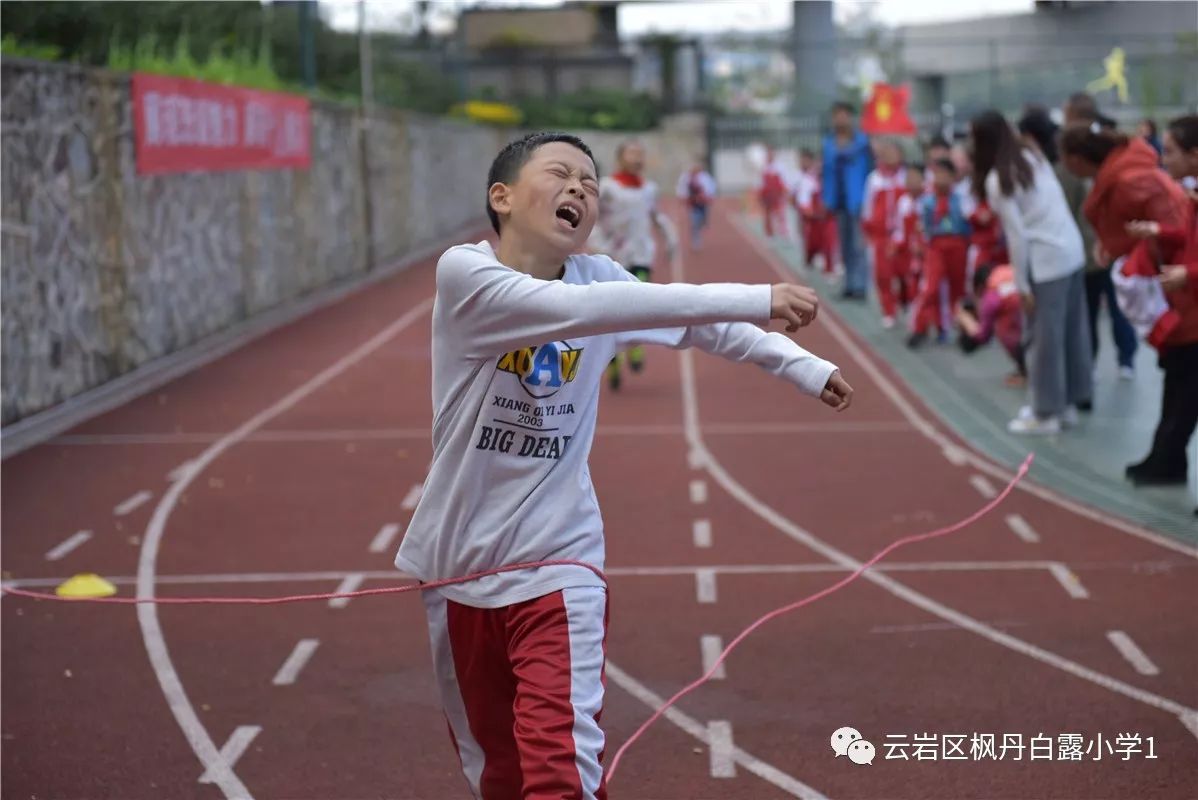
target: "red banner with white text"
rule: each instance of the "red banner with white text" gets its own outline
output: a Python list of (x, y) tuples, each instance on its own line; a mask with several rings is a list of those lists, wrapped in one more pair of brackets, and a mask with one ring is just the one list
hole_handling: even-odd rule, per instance
[(145, 174), (252, 169), (308, 168), (310, 164), (311, 121), (309, 99), (300, 96), (220, 85), (196, 80), (137, 73), (132, 80), (137, 173)]

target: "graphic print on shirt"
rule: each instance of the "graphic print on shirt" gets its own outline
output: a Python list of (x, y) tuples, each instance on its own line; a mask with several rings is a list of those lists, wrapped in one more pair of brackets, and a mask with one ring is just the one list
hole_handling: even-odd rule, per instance
[(509, 352), (498, 360), (496, 369), (516, 375), (522, 388), (534, 399), (543, 399), (553, 396), (567, 383), (572, 382), (577, 374), (584, 348), (574, 348), (566, 341), (559, 341)]
[[(508, 353), (498, 359), (495, 371), (512, 375), (527, 397), (514, 397), (492, 392), (489, 408), (490, 419), (495, 425), (481, 424), (475, 448), (523, 457), (558, 460), (564, 453), (573, 435), (559, 435), (558, 419), (575, 415), (574, 403), (568, 402), (546, 402), (577, 377), (584, 348), (572, 346), (568, 341), (557, 341), (533, 347), (522, 348)], [(564, 427), (572, 431), (573, 423)]]

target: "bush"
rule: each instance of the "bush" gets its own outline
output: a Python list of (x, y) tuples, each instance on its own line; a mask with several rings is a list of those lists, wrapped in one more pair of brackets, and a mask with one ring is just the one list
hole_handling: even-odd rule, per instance
[(277, 75), (271, 63), (269, 43), (264, 39), (256, 56), (246, 48), (235, 50), (231, 55), (224, 53), (224, 46), (218, 43), (213, 46), (206, 60), (200, 61), (192, 56), (187, 34), (180, 35), (172, 51), (159, 47), (157, 37), (152, 34), (140, 38), (135, 44), (127, 45), (116, 41), (109, 47), (107, 65), (110, 69), (128, 72), (138, 71), (266, 90), (280, 90), (290, 88)]
[(18, 42), (15, 36), (7, 33), (0, 42), (0, 54), (17, 58), (29, 58), (53, 61), (61, 58), (61, 48), (51, 45)]
[(526, 98), (515, 102), (524, 113), (526, 127), (543, 128), (594, 128), (604, 130), (645, 130), (655, 127), (660, 117), (660, 107), (653, 98), (645, 94), (635, 95), (615, 90), (590, 90), (560, 96), (552, 101), (541, 98)]

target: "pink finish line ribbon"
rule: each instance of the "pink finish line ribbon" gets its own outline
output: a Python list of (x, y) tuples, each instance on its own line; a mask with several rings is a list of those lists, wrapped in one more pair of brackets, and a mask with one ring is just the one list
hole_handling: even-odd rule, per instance
[[(683, 697), (708, 682), (729, 655), (746, 637), (771, 620), (810, 604), (842, 589), (892, 552), (904, 546), (952, 534), (972, 524), (998, 506), (1011, 492), (1028, 471), (1034, 459), (1034, 454), (1029, 454), (1005, 488), (993, 499), (969, 516), (953, 524), (925, 533), (908, 536), (892, 542), (841, 580), (815, 593), (763, 615), (730, 642), (705, 674), (673, 695), (642, 724), (617, 751), (607, 770), (607, 779), (610, 783), (625, 752), (659, 718)], [(232, 597), (72, 598), (4, 586), (3, 591), (8, 594), (40, 600), (71, 602), (130, 604), (152, 603), (166, 605), (270, 605), (394, 594), (431, 589), (467, 582), (491, 575), (518, 570), (554, 566), (578, 566), (591, 570), (607, 584), (605, 573), (592, 565), (573, 560), (563, 559), (510, 565), (459, 577), (409, 585), (341, 592), (268, 597)]]

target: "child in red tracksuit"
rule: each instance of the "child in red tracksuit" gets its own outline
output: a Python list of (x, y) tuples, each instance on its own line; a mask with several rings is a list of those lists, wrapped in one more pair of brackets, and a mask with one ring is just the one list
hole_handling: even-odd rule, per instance
[(948, 336), (940, 321), (940, 287), (943, 282), (947, 286), (949, 306), (955, 309), (965, 293), (970, 230), (960, 194), (953, 191), (956, 180), (956, 169), (951, 160), (942, 159), (933, 164), (933, 192), (921, 198), (920, 205), (922, 223), (927, 246), (924, 262), (924, 271), (908, 346), (914, 348), (923, 344), (927, 337), (928, 329), (934, 325), (941, 328), (941, 338)]
[(920, 217), (920, 199), (924, 193), (924, 178), (922, 166), (908, 167), (905, 173), (905, 192), (899, 197), (896, 208), (897, 221), (889, 253), (899, 285), (900, 301), (905, 310), (915, 299), (918, 287), (918, 279), (922, 269), (924, 246)]
[(776, 225), (777, 232), (784, 237), (788, 236), (789, 232), (786, 216), (785, 205), (790, 191), (783, 168), (778, 162), (773, 148), (768, 148), (766, 160), (758, 192), (764, 215), (764, 230), (767, 237), (774, 237)]
[(971, 231), (970, 238), (970, 249), (972, 265), (995, 264), (1005, 264), (1009, 262), (1009, 257), (1000, 223), (984, 197), (976, 203), (975, 208), (968, 218)]
[(901, 152), (895, 142), (885, 141), (878, 146), (878, 166), (867, 178), (862, 209), (862, 228), (872, 247), (876, 283), (883, 316), (882, 323), (885, 328), (893, 327), (897, 311), (896, 282), (899, 278), (892, 253), (892, 240), (898, 226), (897, 207), (899, 198), (905, 193), (905, 172), (902, 166)]
[(793, 202), (802, 222), (802, 231), (807, 265), (814, 265), (816, 257), (822, 258), (825, 275), (835, 271), (837, 243), (836, 219), (828, 213), (823, 201), (819, 166), (811, 149), (803, 148), (800, 152), (800, 172), (797, 178), (793, 194)]

